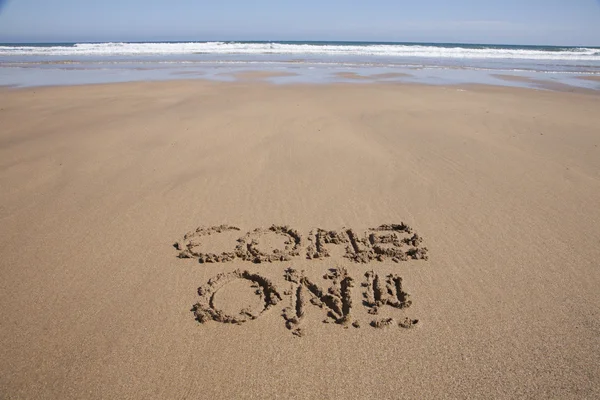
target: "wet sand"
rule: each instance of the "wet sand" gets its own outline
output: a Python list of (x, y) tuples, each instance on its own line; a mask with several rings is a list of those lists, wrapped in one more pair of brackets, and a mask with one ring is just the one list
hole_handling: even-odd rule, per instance
[(296, 76), (297, 74), (291, 72), (285, 71), (241, 71), (243, 72), (230, 73), (226, 73), (223, 75), (230, 75), (237, 79), (235, 80), (248, 81), (265, 80), (271, 78), (285, 77)]
[(386, 73), (366, 75), (361, 75), (354, 72), (340, 72), (336, 73), (336, 77), (345, 79), (358, 80), (370, 80), (374, 81), (390, 79), (395, 79), (408, 77), (412, 76), (410, 74), (402, 73)]
[(583, 76), (579, 77), (579, 79), (592, 81), (599, 82), (600, 82), (600, 76), (595, 75), (597, 76)]
[(575, 86), (556, 81), (543, 79), (537, 79), (525, 76), (498, 74), (492, 74), (491, 76), (502, 80), (508, 82), (526, 83), (538, 88), (548, 90), (560, 92), (581, 93), (596, 95), (600, 93), (598, 90), (577, 86)]

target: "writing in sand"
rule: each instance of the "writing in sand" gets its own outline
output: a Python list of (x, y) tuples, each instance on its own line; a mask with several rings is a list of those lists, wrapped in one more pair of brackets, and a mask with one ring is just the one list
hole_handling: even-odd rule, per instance
[[(314, 229), (309, 233), (306, 244), (298, 231), (287, 226), (272, 226), (267, 229), (255, 229), (240, 236), (240, 228), (224, 225), (209, 227), (200, 227), (188, 233), (174, 245), (180, 258), (198, 259), (200, 263), (230, 262), (237, 259), (254, 263), (275, 262), (288, 262), (303, 256), (308, 260), (325, 259), (339, 256), (351, 262), (362, 263), (390, 260), (396, 262), (428, 259), (428, 249), (422, 245), (423, 239), (405, 223), (384, 225), (359, 233), (351, 229), (332, 230)], [(288, 267), (284, 272), (285, 281), (289, 283), (289, 289), (282, 291), (269, 279), (257, 273), (239, 269), (232, 272), (218, 274), (198, 289), (199, 300), (192, 308), (195, 318), (202, 324), (212, 321), (239, 325), (259, 318), (287, 298), (287, 306), (283, 308), (281, 314), (286, 327), (296, 336), (302, 336), (306, 333), (304, 322), (308, 311), (312, 305), (323, 310), (326, 316), (324, 323), (333, 323), (346, 328), (361, 328), (361, 321), (353, 316), (354, 305), (353, 296), (354, 280), (343, 267), (329, 268), (323, 277), (327, 286), (320, 285), (300, 271)], [(360, 303), (365, 307), (370, 318), (368, 325), (374, 328), (398, 327), (413, 328), (419, 321), (405, 316), (397, 320), (391, 317), (382, 317), (380, 311), (389, 308), (406, 311), (412, 304), (410, 296), (403, 288), (403, 278), (396, 274), (380, 275), (371, 270), (364, 274)], [(239, 311), (219, 307), (219, 293), (229, 287), (247, 291), (255, 298)]]
[[(411, 260), (428, 260), (428, 249), (422, 246), (423, 239), (406, 224), (395, 224), (383, 225), (360, 234), (351, 229), (332, 230), (316, 229), (308, 234), (308, 244), (305, 248), (302, 235), (298, 231), (287, 226), (278, 226), (274, 225), (267, 229), (258, 228), (236, 239), (230, 248), (219, 251), (205, 249), (205, 241), (213, 236), (240, 232), (239, 228), (226, 225), (205, 228), (201, 227), (184, 235), (183, 239), (175, 243), (175, 248), (180, 251), (179, 258), (196, 258), (202, 263), (227, 262), (239, 259), (256, 263), (269, 262), (288, 262), (303, 254), (309, 259), (327, 258), (331, 256), (331, 246), (343, 247), (343, 257), (355, 262), (367, 263), (374, 260), (383, 261), (387, 259), (397, 262)], [(280, 239), (278, 244), (273, 236)]]

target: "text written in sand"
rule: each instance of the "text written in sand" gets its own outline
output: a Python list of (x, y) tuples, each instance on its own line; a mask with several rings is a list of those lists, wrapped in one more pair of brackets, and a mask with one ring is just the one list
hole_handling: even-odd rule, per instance
[[(303, 336), (306, 332), (305, 326), (306, 316), (312, 309), (319, 308), (326, 316), (324, 323), (332, 323), (347, 329), (351, 327), (360, 328), (362, 323), (354, 315), (354, 304), (362, 304), (369, 316), (368, 326), (375, 328), (397, 327), (407, 329), (416, 326), (419, 321), (404, 315), (399, 318), (381, 316), (384, 309), (407, 310), (412, 304), (410, 296), (404, 289), (402, 277), (396, 274), (381, 275), (372, 271), (365, 272), (358, 302), (354, 301), (355, 291), (354, 280), (342, 266), (328, 270), (323, 277), (324, 282), (319, 283), (306, 276), (304, 272), (289, 268), (284, 271), (283, 278), (290, 284), (289, 289), (282, 291), (269, 279), (260, 274), (238, 269), (232, 272), (218, 274), (198, 289), (199, 301), (191, 308), (196, 320), (203, 324), (210, 321), (240, 325), (258, 318), (287, 299), (287, 305), (280, 312), (287, 329), (297, 336)], [(291, 227), (274, 225), (267, 229), (258, 228), (241, 235), (238, 227), (224, 225), (209, 227), (200, 227), (186, 235), (173, 246), (179, 251), (179, 258), (198, 259), (200, 263), (221, 263), (239, 260), (257, 263), (289, 262), (302, 256), (310, 260), (339, 258), (356, 263), (382, 262), (388, 260), (398, 263), (402, 261), (428, 259), (428, 249), (423, 246), (423, 239), (405, 223), (383, 225), (359, 233), (352, 229), (345, 228), (338, 230), (315, 229), (310, 232), (305, 243), (301, 234)], [(241, 297), (244, 285), (254, 298), (250, 305), (226, 310), (219, 306), (220, 293), (234, 288), (234, 297)]]
[[(332, 230), (316, 229), (310, 232), (306, 244), (298, 231), (287, 226), (278, 226), (274, 225), (267, 229), (258, 228), (234, 239), (229, 248), (217, 252), (206, 248), (206, 242), (216, 235), (236, 234), (241, 230), (237, 227), (225, 225), (205, 228), (201, 227), (188, 233), (174, 245), (179, 252), (179, 258), (196, 258), (201, 263), (231, 262), (237, 259), (254, 263), (275, 262), (288, 262), (303, 256), (308, 259), (321, 259), (330, 257), (334, 247), (342, 250), (342, 256), (348, 260), (360, 263), (368, 263), (375, 260), (380, 261), (390, 260), (396, 262), (411, 260), (428, 260), (428, 249), (422, 245), (423, 239), (404, 223), (384, 225), (359, 233), (351, 229)], [(270, 239), (266, 246), (262, 242), (267, 236), (277, 236), (281, 240), (277, 243)]]

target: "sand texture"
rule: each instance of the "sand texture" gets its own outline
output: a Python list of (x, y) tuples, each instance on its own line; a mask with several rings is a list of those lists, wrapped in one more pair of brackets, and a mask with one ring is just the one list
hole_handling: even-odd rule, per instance
[(0, 88), (0, 302), (4, 310), (0, 324), (0, 399), (219, 399), (223, 398), (342, 399), (534, 398), (591, 399), (600, 395), (600, 95), (492, 87), (435, 87), (395, 84), (272, 85), (251, 81), (232, 83), (181, 81), (26, 89)]
[(597, 95), (599, 91), (594, 89), (576, 86), (571, 85), (554, 80), (544, 79), (537, 79), (525, 76), (500, 74), (492, 74), (491, 76), (507, 82), (521, 82), (530, 84), (538, 88), (547, 90), (563, 92), (578, 93)]
[(229, 75), (234, 77), (238, 80), (245, 81), (255, 81), (266, 80), (270, 78), (275, 78), (296, 76), (297, 74), (293, 72), (283, 71), (256, 71), (251, 70), (247, 71), (244, 71), (232, 73), (225, 73), (222, 75)]
[(335, 75), (340, 78), (352, 80), (367, 80), (374, 81), (392, 79), (411, 77), (411, 75), (406, 73), (384, 73), (367, 75), (363, 75), (353, 72), (340, 72)]
[(579, 79), (592, 81), (596, 82), (600, 82), (600, 76), (596, 75), (592, 76), (583, 76), (579, 77)]

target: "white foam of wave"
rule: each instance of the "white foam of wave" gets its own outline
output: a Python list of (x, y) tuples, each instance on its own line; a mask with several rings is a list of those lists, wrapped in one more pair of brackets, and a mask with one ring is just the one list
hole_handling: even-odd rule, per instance
[(266, 43), (233, 43), (215, 42), (197, 43), (83, 43), (72, 46), (54, 46), (48, 47), (26, 46), (0, 46), (0, 56), (134, 56), (203, 54), (226, 55), (306, 55), (403, 57), (473, 59), (513, 59), (587, 61), (600, 61), (600, 50), (591, 48), (566, 49), (558, 51), (549, 51), (533, 49), (517, 49), (477, 48), (382, 44), (378, 45), (353, 45), (333, 44), (329, 45)]

